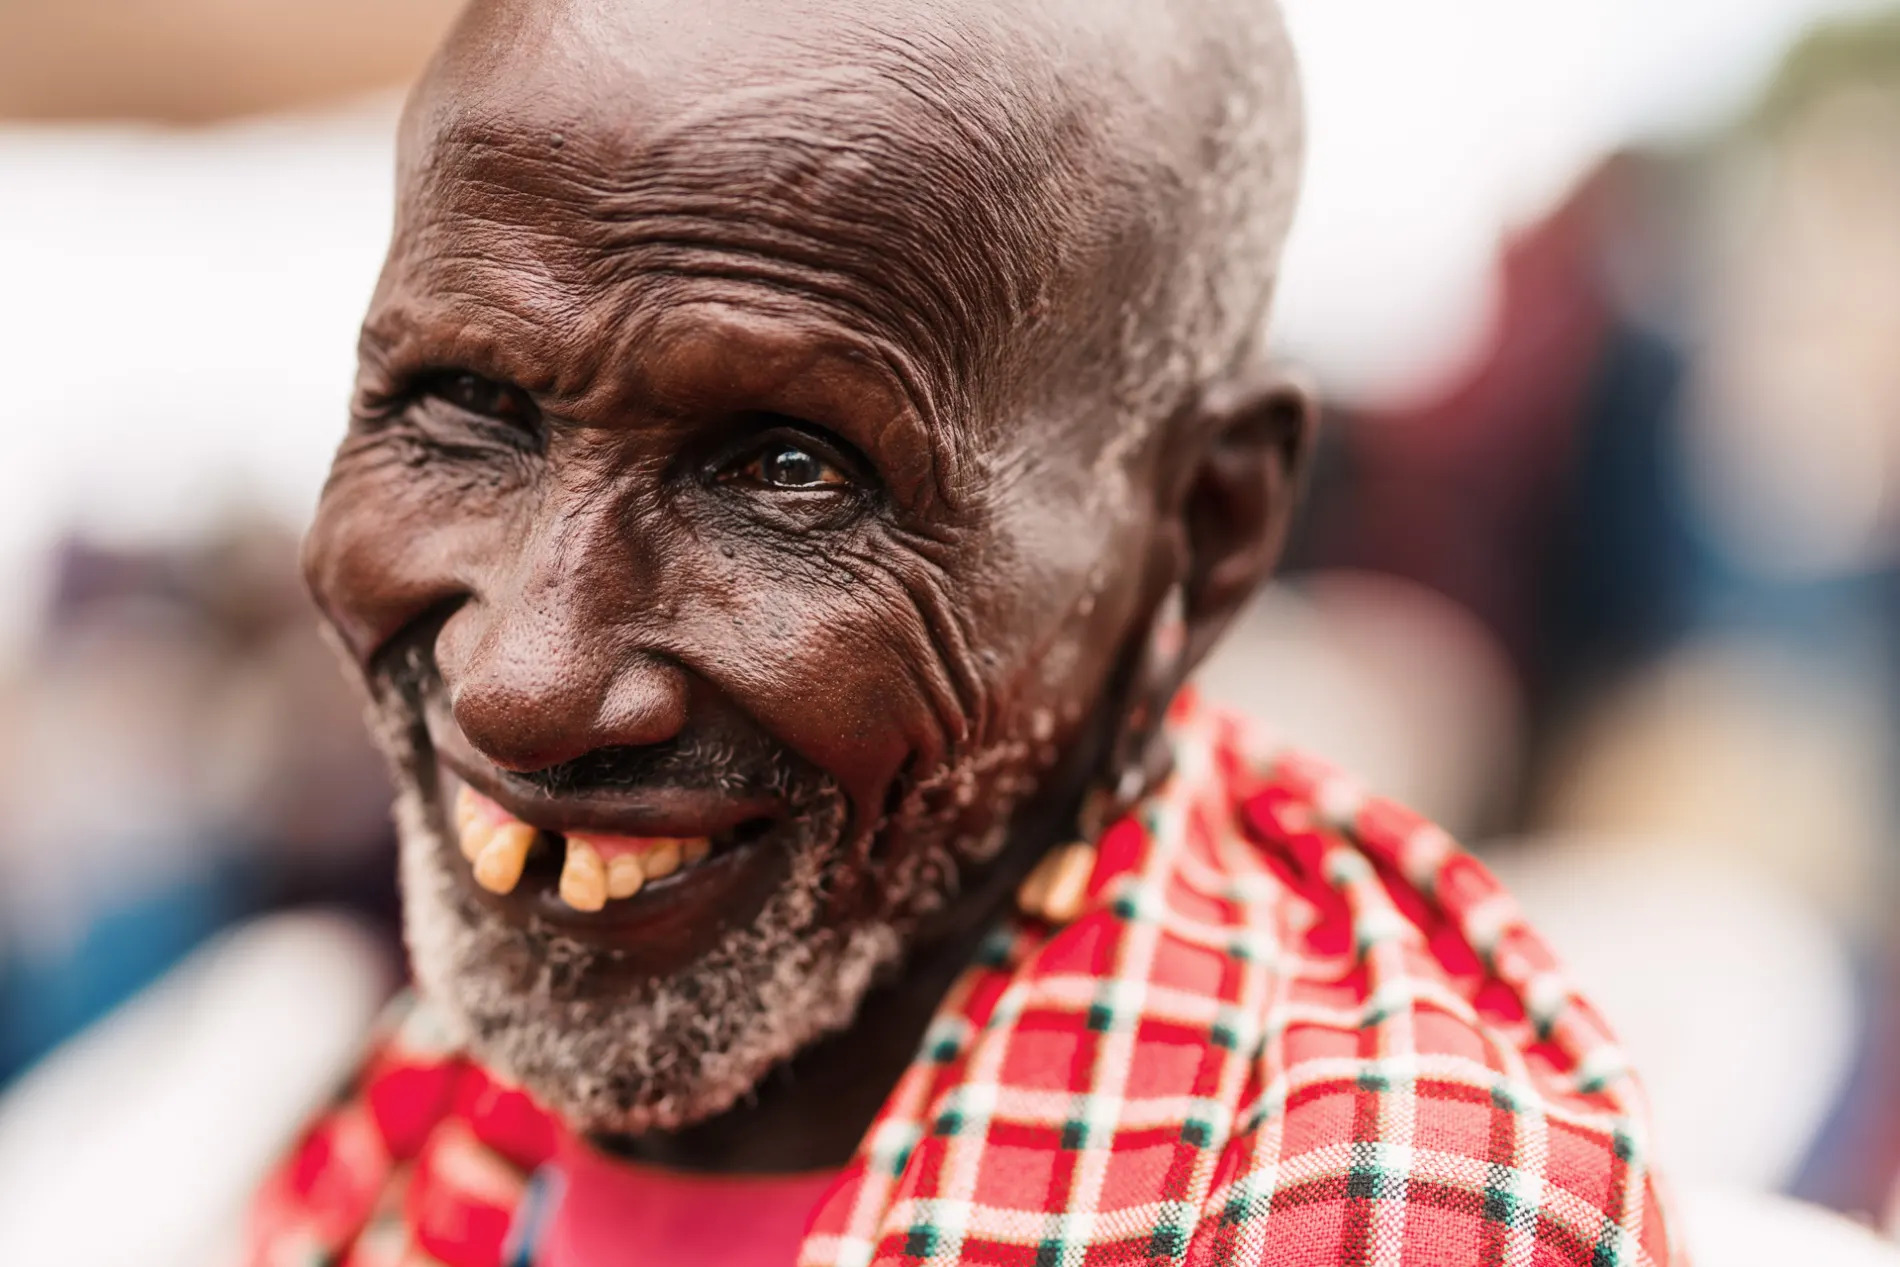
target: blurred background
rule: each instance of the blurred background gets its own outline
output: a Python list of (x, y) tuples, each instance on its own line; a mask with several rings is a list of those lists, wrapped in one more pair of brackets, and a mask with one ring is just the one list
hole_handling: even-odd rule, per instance
[[(1798, 1199), (1890, 1235), (1900, 1232), (1900, 806), (1900, 8), (1838, 0), (1442, 0), (1286, 0), (1308, 77), (1312, 161), (1277, 318), (1283, 350), (1318, 375), (1328, 412), (1313, 493), (1287, 570), (1205, 674), (1205, 685), (1448, 825), (1505, 875), (1648, 1072), (1664, 1154), (1713, 1245), (1740, 1203)], [(0, 1261), (159, 1265), (216, 1261), (256, 1174), (335, 1075), (400, 973), (386, 787), (296, 578), (296, 544), (343, 423), (355, 330), (388, 232), (392, 127), (402, 91), (457, 6), (442, 0), (3, 0), (0, 13), (0, 412), (14, 447), (0, 484)], [(1705, 1251), (1706, 1262), (1848, 1261), (1753, 1240)]]

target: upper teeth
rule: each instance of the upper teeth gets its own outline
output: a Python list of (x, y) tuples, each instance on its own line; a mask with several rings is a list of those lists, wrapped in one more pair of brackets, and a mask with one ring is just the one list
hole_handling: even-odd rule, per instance
[(608, 883), (606, 866), (600, 854), (584, 839), (570, 836), (559, 884), (559, 892), (563, 900), (572, 908), (583, 911), (597, 911), (603, 908), (608, 898)]
[(519, 821), (496, 827), (474, 861), (474, 874), (478, 883), (492, 892), (509, 893), (517, 885), (536, 836), (534, 829)]
[[(569, 834), (559, 886), (560, 897), (573, 909), (598, 912), (608, 900), (632, 897), (650, 879), (658, 879), (706, 858), (712, 845), (708, 837), (675, 838)], [(513, 817), (495, 803), (465, 785), (457, 792), (456, 815), (461, 853), (472, 863), (475, 880), (485, 889), (498, 894), (509, 894), (518, 884), (529, 853), (538, 836), (537, 829)]]

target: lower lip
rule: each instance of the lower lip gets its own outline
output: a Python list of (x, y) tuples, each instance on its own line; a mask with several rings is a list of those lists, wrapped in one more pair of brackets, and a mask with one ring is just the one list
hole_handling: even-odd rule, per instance
[[(442, 832), (443, 855), (466, 894), (516, 927), (547, 929), (613, 954), (616, 969), (634, 977), (673, 973), (716, 947), (732, 929), (751, 924), (787, 874), (787, 853), (768, 838), (721, 844), (705, 859), (643, 886), (633, 897), (609, 901), (600, 912), (579, 912), (558, 896), (558, 874), (542, 860), (532, 860), (516, 888), (508, 894), (493, 894), (475, 883), (471, 868), (454, 846), (452, 829)], [(451, 806), (460, 782), (444, 770), (442, 803), (437, 809), (443, 823), (452, 823)]]

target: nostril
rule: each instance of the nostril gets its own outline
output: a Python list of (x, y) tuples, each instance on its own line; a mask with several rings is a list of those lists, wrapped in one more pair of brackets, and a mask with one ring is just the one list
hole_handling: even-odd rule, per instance
[(596, 724), (601, 738), (600, 747), (651, 747), (676, 739), (685, 729), (688, 721), (690, 686), (684, 670), (674, 663), (655, 656), (642, 654), (621, 666), (601, 698)]
[(471, 745), (496, 766), (514, 772), (528, 772), (559, 765), (601, 748), (657, 746), (678, 736), (686, 727), (689, 692), (688, 676), (678, 664), (626, 643), (624, 628), (607, 625), (565, 590), (557, 602), (544, 593), (538, 601), (471, 601), (458, 608), (445, 622), (436, 638), (436, 656), (452, 717)]
[(599, 750), (652, 748), (666, 744), (681, 735), (687, 723), (687, 685), (683, 673), (674, 666), (659, 663), (635, 676), (624, 672), (603, 691), (589, 690), (585, 683), (523, 674), (509, 682), (492, 673), (466, 675), (456, 682), (444, 682), (449, 715), (469, 744), (487, 761), (512, 773), (525, 774), (565, 765)]

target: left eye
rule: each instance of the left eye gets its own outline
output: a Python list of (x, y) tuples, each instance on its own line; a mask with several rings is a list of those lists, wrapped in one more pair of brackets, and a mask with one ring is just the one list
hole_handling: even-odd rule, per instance
[(429, 376), (421, 386), (421, 396), (445, 401), (469, 413), (523, 429), (532, 429), (538, 421), (539, 413), (531, 398), (518, 387), (464, 371), (450, 371)]
[(779, 489), (802, 490), (846, 487), (851, 480), (839, 467), (807, 449), (791, 442), (780, 441), (769, 444), (736, 470), (736, 475), (763, 487)]

